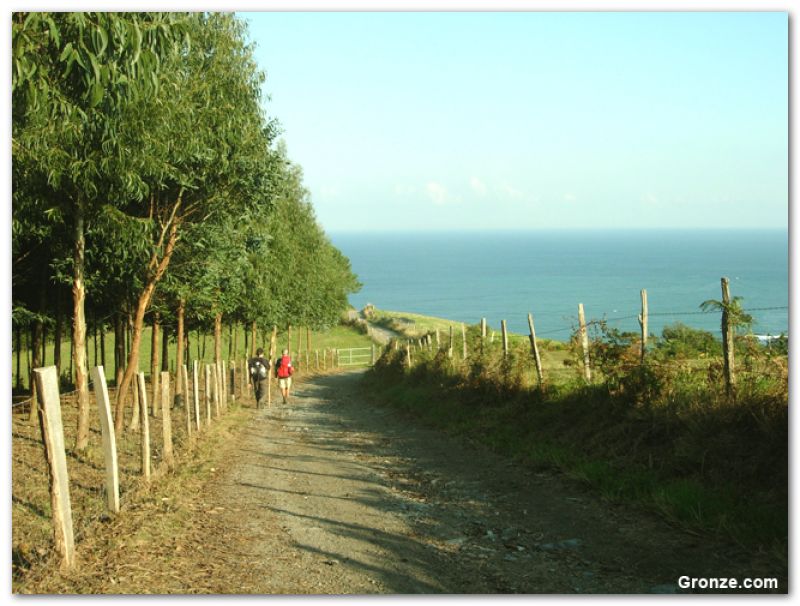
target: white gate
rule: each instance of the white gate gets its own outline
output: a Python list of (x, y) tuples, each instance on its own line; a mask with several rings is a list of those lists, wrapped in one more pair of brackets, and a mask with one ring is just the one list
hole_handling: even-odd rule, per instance
[(369, 366), (372, 362), (372, 347), (361, 347), (359, 348), (346, 348), (336, 349), (338, 364), (339, 367), (359, 366)]

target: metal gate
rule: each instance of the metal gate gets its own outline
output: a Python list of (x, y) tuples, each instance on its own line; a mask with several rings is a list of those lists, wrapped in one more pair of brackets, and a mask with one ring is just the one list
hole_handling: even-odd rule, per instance
[(372, 347), (361, 347), (359, 348), (348, 348), (336, 349), (337, 359), (339, 367), (358, 366), (369, 366), (372, 362)]

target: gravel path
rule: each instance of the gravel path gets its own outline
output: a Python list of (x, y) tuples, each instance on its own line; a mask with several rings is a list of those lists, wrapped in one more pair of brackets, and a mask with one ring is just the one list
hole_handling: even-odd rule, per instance
[(226, 593), (346, 594), (385, 593), (674, 593), (678, 576), (751, 576), (754, 569), (749, 555), (672, 528), (655, 516), (606, 503), (578, 484), (552, 474), (523, 470), (476, 446), (418, 427), (391, 411), (366, 400), (359, 388), (360, 371), (317, 377), (298, 387), (289, 405), (260, 410), (240, 437), (238, 447), (206, 500), (221, 511), (216, 528), (240, 547), (223, 556), (220, 568), (251, 567), (247, 586), (231, 587)]

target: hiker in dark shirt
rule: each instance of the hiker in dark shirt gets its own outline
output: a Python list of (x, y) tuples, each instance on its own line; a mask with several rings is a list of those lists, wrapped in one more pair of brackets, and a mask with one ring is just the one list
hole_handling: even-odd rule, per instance
[(256, 352), (256, 357), (251, 358), (248, 362), (250, 377), (253, 384), (257, 408), (261, 407), (267, 395), (270, 360), (263, 356), (264, 352), (263, 348), (258, 348)]

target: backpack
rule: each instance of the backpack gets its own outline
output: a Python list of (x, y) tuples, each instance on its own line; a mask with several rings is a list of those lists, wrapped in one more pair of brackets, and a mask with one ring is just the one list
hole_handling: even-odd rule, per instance
[(253, 380), (259, 380), (267, 378), (268, 373), (267, 368), (263, 362), (257, 358), (252, 360), (250, 366), (250, 373)]
[(286, 355), (280, 358), (276, 368), (276, 373), (277, 377), (282, 378), (287, 378), (291, 376), (293, 370), (290, 357)]

